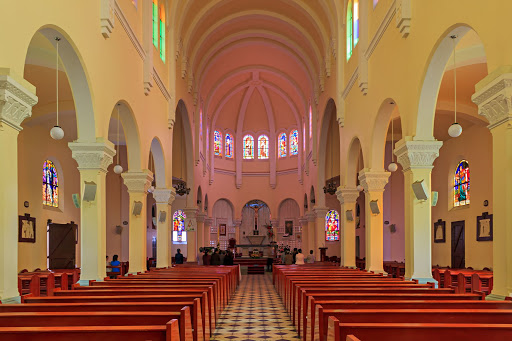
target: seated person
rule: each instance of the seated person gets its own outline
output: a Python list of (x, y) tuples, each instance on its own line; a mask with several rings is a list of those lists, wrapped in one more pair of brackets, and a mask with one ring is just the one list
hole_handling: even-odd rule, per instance
[(296, 259), (296, 260), (295, 264), (300, 265), (306, 264), (305, 263), (305, 257), (303, 253), (302, 254), (302, 249), (299, 249), (298, 252), (295, 257)]
[(315, 256), (313, 254), (313, 250), (310, 250), (310, 254), (307, 256), (306, 263), (315, 263)]
[(184, 258), (182, 253), (181, 255), (181, 249), (177, 249), (177, 252), (175, 256), (175, 264), (183, 264)]
[[(118, 256), (117, 254), (113, 256), (113, 259), (110, 264), (112, 266), (120, 266), (120, 261), (118, 260)], [(120, 272), (120, 269), (118, 268), (110, 268), (111, 272)]]
[(284, 257), (284, 264), (287, 265), (292, 265), (293, 263), (293, 255), (289, 252), (291, 251), (286, 251), (286, 253)]

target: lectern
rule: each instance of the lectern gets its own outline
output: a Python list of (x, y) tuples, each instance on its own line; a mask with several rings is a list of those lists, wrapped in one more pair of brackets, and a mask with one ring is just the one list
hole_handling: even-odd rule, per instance
[(321, 247), (319, 248), (320, 252), (320, 261), (323, 262), (327, 261), (326, 253), (327, 247)]

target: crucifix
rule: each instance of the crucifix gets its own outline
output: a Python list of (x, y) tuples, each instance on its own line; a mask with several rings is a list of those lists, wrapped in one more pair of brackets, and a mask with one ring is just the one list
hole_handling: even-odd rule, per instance
[(254, 226), (253, 235), (257, 235), (259, 234), (258, 227), (258, 217), (259, 205), (254, 205), (253, 210), (254, 208)]

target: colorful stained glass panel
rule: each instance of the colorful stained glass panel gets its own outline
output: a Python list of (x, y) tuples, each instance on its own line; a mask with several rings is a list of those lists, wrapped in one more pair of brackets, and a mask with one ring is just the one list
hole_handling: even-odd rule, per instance
[(278, 138), (278, 149), (279, 151), (278, 156), (281, 158), (286, 157), (287, 153), (286, 136), (287, 138), (286, 133), (281, 133)]
[(258, 139), (258, 158), (261, 159), (268, 159), (269, 157), (269, 140), (267, 136), (265, 135), (261, 135)]
[(217, 156), (221, 156), (222, 154), (222, 135), (219, 131), (215, 130), (214, 133), (214, 155)]
[(293, 130), (290, 134), (290, 155), (297, 155), (299, 150), (298, 143), (299, 143), (298, 130)]
[(467, 161), (464, 160), (459, 163), (455, 172), (454, 181), (454, 207), (462, 206), (470, 204), (470, 172), (469, 165)]
[(246, 159), (254, 159), (254, 138), (250, 135), (246, 135), (243, 139), (243, 158)]
[(325, 221), (326, 219), (325, 226), (326, 241), (338, 241), (339, 239), (339, 216), (338, 212), (334, 210), (331, 210), (326, 214)]
[(233, 138), (231, 134), (226, 134), (225, 147), (225, 156), (228, 158), (232, 158), (233, 156), (233, 147), (234, 143), (233, 142)]
[(186, 214), (181, 210), (177, 210), (173, 215), (173, 241), (180, 242), (184, 242), (186, 241), (186, 237), (185, 224)]
[(43, 204), (47, 206), (58, 207), (59, 192), (58, 189), (58, 177), (56, 168), (52, 161), (46, 160), (43, 166), (43, 183), (42, 188)]

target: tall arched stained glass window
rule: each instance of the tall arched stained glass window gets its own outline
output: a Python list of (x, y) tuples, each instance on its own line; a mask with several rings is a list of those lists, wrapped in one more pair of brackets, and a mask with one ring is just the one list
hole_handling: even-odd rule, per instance
[(290, 148), (290, 155), (298, 155), (298, 149), (299, 149), (298, 145), (299, 143), (298, 130), (293, 130), (290, 134), (290, 140), (289, 138)]
[(254, 159), (254, 138), (250, 135), (246, 135), (243, 139), (243, 158), (246, 159)]
[(265, 135), (260, 135), (258, 139), (258, 158), (261, 159), (268, 159), (269, 157), (269, 140), (267, 136)]
[(338, 241), (339, 239), (339, 216), (338, 212), (334, 210), (330, 210), (326, 215), (325, 220), (325, 237), (326, 241)]
[(153, 30), (153, 43), (156, 48), (158, 48), (158, 42), (159, 44), (158, 37), (159, 39), (158, 22), (158, 0), (153, 0), (152, 12)]
[(43, 204), (47, 206), (58, 207), (59, 196), (58, 185), (58, 176), (56, 168), (53, 162), (49, 160), (45, 160), (43, 167), (43, 182), (42, 186)]
[(225, 143), (225, 156), (228, 158), (233, 158), (233, 148), (234, 144), (232, 135), (228, 133), (226, 134)]
[(166, 46), (165, 42), (166, 40), (166, 22), (165, 7), (163, 3), (162, 3), (160, 7), (160, 17), (159, 15), (160, 23), (160, 57), (163, 62), (165, 62)]
[(178, 242), (186, 242), (186, 237), (185, 224), (186, 214), (181, 210), (177, 210), (173, 215), (173, 241)]
[(347, 60), (349, 60), (353, 52), (353, 48), (357, 45), (359, 37), (359, 0), (351, 0), (348, 4), (347, 10), (346, 33), (346, 48)]
[(311, 140), (312, 136), (313, 129), (312, 120), (312, 108), (310, 105), (309, 112), (309, 137)]
[(278, 151), (279, 149), (278, 156), (281, 158), (286, 157), (287, 153), (287, 139), (286, 132), (285, 134), (284, 132), (280, 134), (278, 138)]
[(458, 165), (455, 172), (454, 181), (454, 207), (462, 206), (470, 204), (470, 171), (468, 162), (466, 160), (462, 160)]
[(215, 130), (214, 133), (214, 155), (217, 156), (221, 156), (222, 154), (222, 133), (218, 132), (220, 131)]

